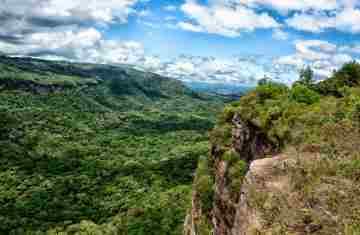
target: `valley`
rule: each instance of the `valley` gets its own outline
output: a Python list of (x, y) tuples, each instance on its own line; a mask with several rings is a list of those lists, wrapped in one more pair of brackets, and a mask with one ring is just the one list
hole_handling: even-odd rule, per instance
[(213, 126), (216, 119), (216, 114), (222, 107), (225, 101), (224, 97), (196, 93), (187, 88), (178, 81), (124, 67), (44, 61), (36, 59), (0, 57), (0, 113), (1, 117), (0, 154), (0, 234), (78, 234), (140, 234), (182, 234), (183, 220), (190, 203), (193, 174), (197, 165), (198, 157), (208, 155), (209, 147), (207, 133)]

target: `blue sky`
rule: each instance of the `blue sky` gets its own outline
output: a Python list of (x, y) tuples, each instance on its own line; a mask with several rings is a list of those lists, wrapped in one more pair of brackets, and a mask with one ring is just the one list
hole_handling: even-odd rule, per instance
[(356, 0), (195, 0), (174, 0), (170, 1), (146, 0), (47, 0), (3, 0), (0, 9), (0, 52), (15, 56), (30, 56), (44, 58), (96, 63), (121, 64), (131, 64), (138, 68), (155, 72), (186, 81), (196, 81), (208, 83), (254, 84), (265, 75), (275, 80), (290, 83), (298, 78), (298, 70), (307, 65), (312, 66), (318, 78), (322, 79), (330, 75), (333, 70), (339, 68), (343, 63), (360, 59), (360, 1)]

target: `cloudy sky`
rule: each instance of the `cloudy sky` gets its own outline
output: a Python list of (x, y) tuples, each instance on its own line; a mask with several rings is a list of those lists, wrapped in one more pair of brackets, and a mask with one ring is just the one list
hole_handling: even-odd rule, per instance
[(255, 84), (257, 80), (266, 75), (276, 80), (290, 83), (298, 78), (297, 70), (308, 64), (313, 67), (319, 79), (324, 78), (344, 63), (353, 60), (360, 60), (360, 0), (160, 0), (0, 0), (0, 53), (16, 56), (28, 56), (86, 62), (117, 64), (131, 64), (137, 67), (188, 81), (199, 81), (217, 83)]

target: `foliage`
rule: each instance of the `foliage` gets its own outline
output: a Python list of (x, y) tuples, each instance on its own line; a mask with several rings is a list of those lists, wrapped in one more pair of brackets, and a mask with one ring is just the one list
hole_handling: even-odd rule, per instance
[(256, 88), (255, 92), (260, 102), (263, 102), (268, 99), (272, 99), (280, 97), (285, 94), (287, 93), (288, 89), (285, 85), (279, 83), (269, 82), (267, 84), (261, 85)]
[[(357, 234), (359, 230), (360, 218), (360, 206), (358, 199), (360, 184), (360, 164), (359, 160), (360, 144), (360, 91), (358, 71), (360, 67), (357, 63), (348, 63), (327, 80), (318, 84), (306, 84), (297, 83), (290, 89), (283, 85), (264, 83), (238, 101), (226, 107), (217, 124), (215, 133), (222, 133), (214, 136), (211, 141), (222, 149), (230, 149), (228, 137), (231, 133), (232, 128), (232, 116), (237, 115), (243, 123), (254, 129), (259, 136), (264, 137), (271, 142), (277, 151), (282, 152), (277, 156), (286, 158), (286, 162), (271, 169), (276, 173), (269, 173), (269, 177), (278, 178), (280, 187), (278, 191), (269, 187), (273, 191), (263, 192), (261, 188), (253, 192), (251, 186), (249, 199), (251, 204), (261, 216), (262, 223), (266, 226), (266, 232), (281, 234), (307, 232), (310, 226), (317, 230), (313, 234)], [(243, 176), (247, 169), (246, 163), (241, 161), (241, 156), (232, 150), (227, 150), (221, 158), (229, 163), (229, 168), (226, 176), (230, 186), (235, 192), (239, 192)]]
[(313, 86), (315, 82), (314, 79), (314, 73), (310, 66), (307, 66), (307, 67), (300, 70), (300, 79), (295, 83), (297, 84), (305, 86), (309, 88)]
[(300, 85), (296, 85), (291, 89), (290, 96), (290, 100), (295, 101), (299, 103), (312, 104), (317, 102), (320, 100), (320, 96), (317, 92), (312, 90), (306, 86), (304, 85), (302, 85), (298, 84)]
[(269, 77), (265, 76), (263, 78), (259, 80), (257, 85), (260, 86), (265, 85), (271, 82), (271, 79)]
[(360, 85), (360, 65), (359, 63), (354, 61), (355, 62), (350, 62), (343, 65), (341, 69), (335, 72), (330, 78), (323, 81), (318, 84), (317, 88), (322, 94), (327, 95), (333, 95), (338, 97), (342, 97), (343, 95), (342, 90), (346, 87), (356, 87)]
[[(209, 154), (207, 132), (214, 124), (215, 114), (223, 104), (223, 100), (216, 96), (197, 94), (196, 96), (179, 82), (152, 74), (143, 73), (130, 68), (99, 65), (73, 64), (62, 62), (52, 62), (23, 58), (14, 58), (0, 57), (0, 70), (6, 74), (12, 73), (12, 78), (2, 77), (0, 95), (0, 234), (181, 234), (185, 214), (190, 204), (193, 173), (197, 165), (198, 157)], [(34, 90), (35, 84), (49, 84), (47, 80), (49, 72), (56, 83), (64, 77), (77, 81), (75, 86), (63, 86), (58, 90)], [(23, 74), (31, 75), (32, 83), (23, 83), (24, 79)], [(6, 85), (11, 78), (17, 80), (10, 86)], [(98, 81), (91, 85), (87, 83), (88, 79)], [(121, 90), (122, 84), (130, 89)]]
[(195, 183), (195, 190), (198, 195), (199, 195), (201, 204), (202, 212), (203, 210), (204, 215), (209, 215), (210, 212), (212, 208), (213, 198), (214, 192), (213, 190), (214, 180), (212, 177), (211, 171), (207, 157), (204, 157), (200, 159), (196, 172)]

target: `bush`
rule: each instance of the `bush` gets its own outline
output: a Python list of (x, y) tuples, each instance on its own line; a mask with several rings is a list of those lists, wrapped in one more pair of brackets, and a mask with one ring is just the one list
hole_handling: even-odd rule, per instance
[(342, 93), (343, 88), (348, 87), (355, 87), (360, 85), (360, 64), (356, 62), (351, 62), (343, 65), (343, 66), (340, 70), (335, 72), (330, 78), (321, 82), (317, 85), (317, 88), (322, 94), (327, 95), (333, 95), (337, 97), (342, 97), (343, 95), (343, 91)]
[(291, 90), (290, 95), (290, 99), (299, 103), (312, 104), (318, 102), (320, 99), (320, 95), (316, 92), (308, 88), (307, 86), (303, 85), (295, 85)]
[(289, 90), (287, 86), (283, 84), (271, 82), (268, 82), (268, 83), (258, 86), (255, 91), (261, 103), (268, 99), (274, 99), (282, 96), (286, 94), (287, 94), (288, 90)]
[(247, 172), (248, 167), (247, 163), (243, 160), (239, 159), (239, 160), (231, 164), (231, 165), (228, 170), (227, 175), (230, 181), (230, 189), (232, 194), (236, 197), (239, 195), (243, 180)]
[(196, 173), (196, 178), (195, 187), (197, 192), (200, 197), (201, 203), (202, 208), (205, 213), (209, 213), (212, 209), (213, 197), (214, 192), (213, 187), (214, 183), (209, 167), (208, 159), (202, 157), (199, 161), (198, 167)]

